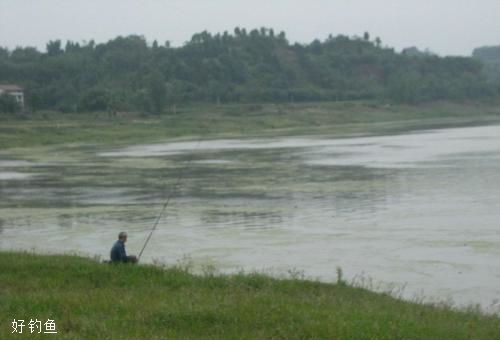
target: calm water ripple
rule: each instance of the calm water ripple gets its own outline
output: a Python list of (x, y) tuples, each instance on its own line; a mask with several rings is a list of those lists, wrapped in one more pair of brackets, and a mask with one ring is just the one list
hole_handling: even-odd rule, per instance
[[(268, 270), (276, 274), (285, 273), (290, 269), (303, 270), (306, 275), (328, 281), (335, 279), (335, 268), (340, 265), (348, 278), (363, 275), (380, 282), (407, 285), (403, 295), (409, 299), (421, 292), (430, 298), (443, 299), (451, 298), (458, 303), (479, 303), (487, 309), (500, 294), (500, 125), (423, 131), (399, 135), (338, 139), (323, 136), (203, 141), (198, 148), (196, 142), (136, 145), (120, 149), (77, 147), (37, 148), (20, 153), (3, 151), (0, 158), (0, 249), (33, 249), (43, 252), (76, 252), (107, 257), (109, 249), (118, 232), (126, 229), (129, 233), (128, 252), (138, 252), (163, 202), (169, 195), (180, 172), (187, 172), (144, 255), (145, 262), (155, 259), (174, 264), (185, 255), (190, 255), (197, 268), (207, 264), (214, 264), (223, 271), (250, 270)], [(185, 162), (194, 152), (194, 161), (187, 171)]]

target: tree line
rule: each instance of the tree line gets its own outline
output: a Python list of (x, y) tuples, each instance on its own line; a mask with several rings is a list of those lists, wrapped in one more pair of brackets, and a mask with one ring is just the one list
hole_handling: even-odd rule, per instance
[(168, 108), (178, 104), (197, 102), (224, 103), (320, 101), (374, 99), (408, 103), (437, 100), (476, 99), (500, 95), (500, 88), (485, 77), (481, 60), (465, 57), (441, 57), (427, 53), (398, 53), (393, 49), (382, 46), (380, 38), (371, 39), (367, 32), (362, 37), (330, 36), (323, 41), (315, 40), (307, 44), (289, 43), (285, 33), (266, 28), (248, 30), (236, 27), (233, 32), (213, 34), (205, 31), (194, 35), (182, 47), (173, 47), (168, 43), (148, 42), (144, 37), (135, 35), (116, 38), (105, 43), (97, 44), (93, 41), (83, 43), (55, 40), (47, 43), (45, 53), (31, 47), (19, 47), (13, 50), (0, 47), (0, 83), (13, 83), (24, 87), (27, 106), (32, 110), (58, 110), (63, 112), (118, 111), (138, 111), (156, 114), (168, 112)]
[(478, 60), (482, 62), (484, 66), (484, 72), (488, 80), (493, 84), (500, 84), (500, 46), (485, 46), (474, 49), (473, 53), (473, 57)]

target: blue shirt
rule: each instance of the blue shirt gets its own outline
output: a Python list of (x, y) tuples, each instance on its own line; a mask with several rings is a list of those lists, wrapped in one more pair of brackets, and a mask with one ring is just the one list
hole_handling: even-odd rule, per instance
[(114, 244), (112, 248), (110, 253), (110, 257), (112, 262), (127, 262), (128, 259), (126, 253), (125, 248), (125, 244), (121, 240), (117, 240)]

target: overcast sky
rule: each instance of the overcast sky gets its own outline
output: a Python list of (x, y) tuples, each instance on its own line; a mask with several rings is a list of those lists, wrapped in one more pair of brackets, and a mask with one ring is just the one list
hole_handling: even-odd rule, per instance
[(383, 44), (400, 50), (405, 47), (416, 46), (421, 49), (428, 49), (442, 55), (470, 55), (475, 47), (487, 45), (500, 45), (500, 0), (255, 0), (249, 1), (235, 0), (31, 0), (0, 0), (0, 46), (12, 49), (18, 46), (34, 46), (44, 51), (47, 41), (57, 39), (81, 42), (93, 39), (97, 42), (105, 42), (119, 35), (139, 34), (144, 36), (150, 41), (157, 39), (160, 44), (168, 40), (175, 46), (181, 45), (195, 33), (207, 30), (213, 33), (233, 30), (237, 25), (248, 29), (262, 27), (274, 28), (276, 32), (284, 29), (290, 42), (308, 43), (317, 38), (323, 40), (330, 34), (361, 35), (367, 30), (373, 39), (378, 35), (382, 40)]

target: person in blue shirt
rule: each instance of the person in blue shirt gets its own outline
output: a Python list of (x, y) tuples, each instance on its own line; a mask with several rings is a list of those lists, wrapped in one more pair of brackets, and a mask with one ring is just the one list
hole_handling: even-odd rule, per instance
[(110, 254), (110, 258), (112, 263), (137, 263), (138, 260), (136, 256), (127, 256), (125, 249), (125, 244), (127, 240), (127, 236), (128, 236), (126, 232), (120, 232), (118, 236), (118, 240), (114, 244), (111, 250)]

